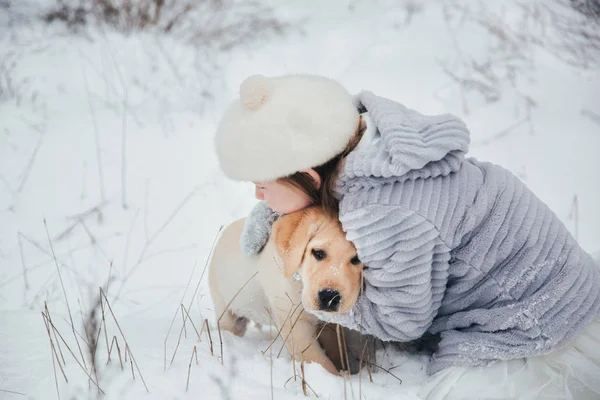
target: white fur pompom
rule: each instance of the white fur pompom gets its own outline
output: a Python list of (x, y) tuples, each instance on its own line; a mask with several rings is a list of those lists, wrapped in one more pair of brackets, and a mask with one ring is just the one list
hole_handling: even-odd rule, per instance
[(268, 99), (270, 90), (269, 85), (269, 80), (265, 77), (261, 75), (254, 75), (245, 79), (240, 86), (240, 99), (245, 108), (252, 110), (256, 110), (262, 106)]

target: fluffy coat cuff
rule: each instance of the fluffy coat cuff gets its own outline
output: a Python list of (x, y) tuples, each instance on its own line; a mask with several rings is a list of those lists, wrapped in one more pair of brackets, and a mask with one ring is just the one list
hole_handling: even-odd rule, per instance
[(273, 223), (278, 219), (280, 215), (267, 206), (265, 202), (261, 201), (254, 206), (247, 218), (241, 236), (241, 243), (240, 243), (242, 252), (248, 256), (260, 253), (266, 244), (271, 233)]

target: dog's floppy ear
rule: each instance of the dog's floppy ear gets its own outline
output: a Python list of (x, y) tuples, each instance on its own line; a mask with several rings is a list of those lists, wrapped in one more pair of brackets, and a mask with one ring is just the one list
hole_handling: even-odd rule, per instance
[(317, 232), (322, 222), (318, 212), (313, 208), (291, 213), (280, 218), (274, 223), (272, 233), (275, 244), (276, 251), (282, 259), (284, 264), (284, 277), (291, 278), (298, 270), (302, 264), (305, 251), (310, 240)]

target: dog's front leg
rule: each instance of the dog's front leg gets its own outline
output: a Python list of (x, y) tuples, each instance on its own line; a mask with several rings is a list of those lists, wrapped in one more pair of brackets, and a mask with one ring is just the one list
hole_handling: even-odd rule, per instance
[(322, 348), (317, 338), (318, 331), (316, 322), (313, 317), (299, 310), (302, 313), (298, 316), (296, 312), (295, 318), (289, 318), (283, 322), (282, 336), (286, 341), (286, 345), (288, 349), (294, 356), (296, 360), (308, 362), (314, 362), (318, 363), (326, 369), (330, 373), (336, 375), (340, 375), (338, 370)]

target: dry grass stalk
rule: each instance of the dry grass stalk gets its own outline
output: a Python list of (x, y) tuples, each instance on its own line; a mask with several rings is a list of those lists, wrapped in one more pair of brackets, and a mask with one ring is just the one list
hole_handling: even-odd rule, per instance
[(402, 383), (402, 379), (401, 379), (394, 374), (388, 369), (386, 369), (374, 363), (368, 362), (367, 361), (367, 365), (369, 366), (371, 365), (375, 367), (380, 369), (389, 374), (396, 379), (401, 383)]
[[(271, 400), (274, 400), (273, 378), (273, 361), (272, 346), (269, 351), (270, 376), (270, 386)], [(269, 325), (269, 333), (272, 337), (272, 328), (275, 323), (273, 319), (272, 315), (269, 309), (265, 308), (269, 315), (271, 322)], [(295, 366), (295, 363), (293, 360), (294, 370), (294, 378), (296, 374)]]
[(171, 366), (173, 364), (174, 360), (175, 357), (181, 342), (181, 340), (184, 330), (184, 326), (183, 324), (179, 334), (177, 343), (171, 358), (170, 361), (169, 366)]
[(24, 393), (19, 392), (10, 390), (2, 389), (0, 389), (0, 392), (19, 395), (26, 397), (28, 396)]
[[(364, 279), (364, 268), (361, 272), (361, 278), (360, 295), (359, 297), (361, 306), (360, 313), (360, 327), (359, 332), (362, 338), (363, 336), (363, 332), (364, 308), (364, 286), (365, 288)], [(359, 361), (359, 399), (362, 395), (362, 371), (363, 367), (364, 355), (368, 343), (368, 339), (367, 339), (363, 348)], [(370, 367), (367, 363), (367, 370), (369, 377), (371, 383), (373, 383), (372, 375), (371, 374)]]
[[(364, 357), (368, 342), (368, 340), (365, 340), (365, 342), (363, 346), (359, 360), (359, 398), (362, 398), (362, 375), (363, 363)], [(372, 383), (372, 378), (371, 381)]]
[(110, 356), (112, 351), (113, 345), (116, 345), (118, 355), (120, 363), (121, 369), (122, 371), (123, 369), (123, 363), (121, 355), (120, 347), (118, 343), (118, 339), (117, 339), (116, 335), (113, 335), (113, 338), (111, 342), (110, 347), (108, 351), (109, 359), (108, 359), (106, 364), (108, 364), (110, 360)]
[(350, 366), (349, 359), (347, 342), (345, 337), (345, 333), (343, 329), (339, 324), (341, 333), (344, 352), (346, 362), (347, 370), (347, 374), (346, 376), (348, 380), (352, 396), (354, 399), (354, 392), (351, 380), (350, 379)]
[[(347, 344), (345, 339), (345, 335), (344, 335), (342, 326), (338, 324), (336, 327), (336, 331), (338, 344), (342, 366), (342, 370), (349, 371), (350, 369), (349, 365), (349, 361), (347, 351)], [(344, 399), (348, 398), (347, 397), (346, 384), (348, 380), (349, 384), (348, 373), (341, 373), (344, 381)], [(352, 393), (354, 392), (350, 383), (350, 388)]]
[(301, 370), (301, 385), (303, 393), (306, 396), (308, 396), (307, 387), (307, 383), (305, 377), (304, 362), (301, 362), (300, 366)]
[[(290, 308), (290, 310), (284, 321), (284, 324), (278, 329), (278, 333), (277, 334), (272, 340), (266, 349), (261, 352), (264, 355), (271, 347), (280, 336), (286, 321), (288, 321), (291, 317), (291, 316), (297, 309), (301, 304), (300, 302), (294, 309)], [(273, 320), (272, 316), (269, 310), (267, 310), (267, 311), (271, 317), (271, 320)], [(276, 327), (276, 323), (274, 322), (274, 323)]]
[[(304, 312), (304, 309), (302, 309), (294, 321), (291, 325), (290, 329), (278, 353), (277, 358), (279, 358), (291, 333), (292, 333), (295, 326)], [(288, 318), (288, 320), (284, 321), (283, 326), (287, 323), (292, 319)]]
[[(127, 363), (127, 354), (129, 354), (130, 358), (130, 362), (132, 377), (134, 381), (135, 379), (135, 375), (133, 367), (133, 361), (134, 363), (133, 356), (128, 345), (126, 343), (125, 351), (126, 357), (125, 355), (126, 360), (125, 360)], [(142, 379), (143, 381), (143, 378)]]
[[(105, 310), (104, 305), (102, 299), (102, 295), (100, 291), (99, 293), (99, 301), (101, 309), (101, 323), (100, 328), (101, 330), (104, 326), (105, 340), (107, 348), (108, 349), (109, 348), (108, 341), (108, 335), (106, 326), (105, 315)], [(110, 360), (110, 350), (108, 353), (108, 356), (107, 365)]]
[[(64, 366), (65, 364), (66, 366), (66, 362), (61, 348), (55, 333), (53, 331), (56, 344), (56, 347), (58, 347), (61, 358)], [(44, 307), (47, 318), (51, 321), (52, 321), (51, 315), (47, 306), (47, 302), (44, 302)]]
[(192, 354), (190, 358), (188, 369), (187, 379), (186, 388), (186, 393), (188, 390), (189, 386), (189, 382), (191, 369), (192, 361), (194, 357), (195, 354), (196, 356), (196, 363), (198, 366), (197, 353), (197, 349), (195, 344), (193, 347), (193, 349)]
[[(135, 366), (147, 392), (149, 392), (148, 388), (142, 375), (141, 372), (132, 352), (131, 353), (130, 347), (118, 322), (110, 304), (102, 288), (100, 288), (100, 292), (104, 299), (119, 331), (126, 345), (126, 353), (128, 352), (131, 358), (132, 362)], [(132, 366), (132, 372), (133, 370), (133, 364)]]
[[(293, 373), (295, 377), (297, 373), (296, 368), (296, 356), (295, 351), (292, 351), (291, 354), (292, 359)], [(295, 349), (294, 342), (294, 336), (292, 331), (291, 334), (291, 348), (294, 349)], [(270, 356), (272, 359), (272, 346), (270, 352)]]
[[(302, 379), (302, 376), (300, 375), (296, 375), (287, 379), (283, 386), (283, 387), (287, 389), (287, 385), (292, 379), (296, 380), (298, 378)], [(305, 381), (306, 387), (311, 390), (311, 391), (317, 398), (319, 397), (315, 390), (310, 386), (306, 380)]]
[(95, 239), (91, 233), (92, 232), (87, 231), (87, 228), (84, 223), (86, 219), (92, 216), (96, 215), (97, 220), (100, 222), (103, 220), (102, 208), (109, 204), (105, 201), (101, 201), (99, 204), (83, 212), (72, 215), (67, 217), (68, 220), (73, 221), (64, 231), (57, 235), (52, 239), (55, 241), (60, 241), (65, 239), (77, 226), (81, 225), (85, 229), (87, 234), (88, 234), (94, 243)]
[(68, 383), (68, 380), (58, 357), (57, 351), (50, 332), (50, 328), (48, 323), (45, 318), (43, 318), (44, 322), (50, 342), (52, 355), (53, 359), (53, 366), (56, 384), (57, 386), (57, 393), (58, 391), (58, 385), (56, 377), (56, 369), (54, 364), (57, 362), (62, 373), (66, 383)]
[(217, 321), (217, 325), (218, 329), (220, 344), (220, 348), (221, 364), (223, 365), (224, 360), (223, 359), (223, 345), (221, 331), (220, 326), (220, 322), (222, 318), (228, 310), (232, 303), (237, 297), (239, 294), (253, 278), (257, 276), (258, 272), (258, 271), (252, 275), (240, 288), (233, 297), (228, 303), (223, 311), (219, 317)]
[(206, 332), (208, 339), (210, 347), (211, 356), (214, 356), (213, 343), (209, 327), (208, 320), (209, 319), (205, 319), (203, 324), (203, 328), (206, 327)]
[(104, 393), (95, 380), (91, 376), (86, 369), (79, 360), (65, 340), (52, 322), (48, 318), (42, 311), (42, 315), (45, 320), (58, 336), (69, 351), (72, 356), (80, 367), (88, 377), (93, 384), (97, 387), (101, 394), (105, 394)]
[(371, 364), (367, 362), (367, 372), (369, 376), (370, 382), (370, 383), (374, 383), (372, 376), (372, 374), (370, 366)]
[[(85, 345), (89, 347), (89, 343), (85, 337), (80, 333), (77, 330), (75, 331), (78, 337), (83, 341)], [(63, 321), (70, 327), (71, 327), (70, 323), (66, 318), (62, 317)], [(82, 319), (83, 324), (85, 324), (84, 320), (83, 322), (83, 316)]]
[(326, 323), (324, 320), (322, 326), (317, 334), (312, 340), (306, 348), (302, 350), (302, 354), (303, 353), (313, 344), (317, 341), (320, 336), (331, 320), (331, 317)]
[[(188, 202), (193, 198), (195, 194), (195, 190), (191, 190), (186, 196), (171, 213), (163, 223), (152, 235), (146, 242), (136, 262), (126, 274), (122, 281), (127, 281), (146, 259), (147, 253), (153, 243), (162, 233), (169, 225), (175, 218)], [(124, 286), (122, 285), (117, 293), (117, 297), (119, 296)], [(191, 308), (191, 306), (187, 308)]]
[(25, 292), (29, 290), (30, 287), (28, 279), (27, 271), (28, 271), (26, 266), (25, 259), (23, 251), (23, 248), (22, 239), (20, 235), (18, 235), (17, 234), (20, 253), (21, 262), (23, 271), (23, 275)]
[[(212, 244), (211, 249), (205, 263), (203, 271), (199, 280), (193, 293), (189, 304), (188, 309), (191, 309), (193, 301), (196, 296), (203, 278), (204, 276), (216, 244), (218, 237), (224, 226), (221, 225), (214, 239)], [(164, 341), (164, 370), (166, 370), (166, 344), (174, 322), (178, 313), (178, 309), (175, 312), (170, 326)], [(193, 271), (189, 278), (188, 285), (180, 302), (182, 304), (190, 282), (193, 275)], [(180, 333), (178, 343), (170, 363), (172, 364), (174, 358), (178, 348), (181, 337), (181, 331)], [(212, 353), (212, 339), (211, 341), (211, 355)], [(207, 329), (208, 331), (208, 324)]]
[[(182, 321), (184, 332), (184, 337), (187, 338), (187, 334), (186, 319), (182, 307), (181, 309), (181, 313)], [(180, 306), (183, 307), (183, 305)]]
[[(172, 365), (177, 352), (181, 342), (182, 334), (187, 331), (186, 330), (185, 328), (186, 324), (186, 320), (189, 319), (192, 324), (192, 325), (198, 336), (198, 339), (200, 339), (200, 334), (194, 324), (187, 310), (181, 302), (180, 308), (181, 308), (183, 323), (182, 327), (179, 334), (178, 341), (173, 354), (170, 361), (170, 366)], [(184, 310), (186, 315), (184, 317)], [(187, 333), (186, 336), (184, 337), (187, 337)]]
[(58, 275), (63, 293), (68, 312), (73, 335), (75, 339), (83, 364), (87, 371), (87, 367), (84, 356), (75, 331), (72, 315), (66, 292), (62, 278), (62, 276), (56, 257), (52, 243), (47, 226), (46, 219), (43, 220), (47, 236), (51, 251), (57, 270)]
[[(166, 346), (167, 340), (172, 328), (177, 315), (177, 311), (176, 311), (173, 316), (171, 323), (163, 344), (164, 350), (164, 369), (166, 372)], [(180, 304), (183, 304), (183, 301), (186, 295), (197, 265), (197, 261), (196, 261), (193, 268), (189, 278), (185, 289), (181, 299)]]
[(188, 311), (182, 303), (181, 306), (182, 313), (185, 313), (186, 317), (190, 322), (193, 328), (196, 333), (199, 340), (200, 340), (200, 334), (195, 325)]
[[(342, 365), (342, 370), (347, 370), (348, 368), (346, 363), (345, 365), (344, 353), (344, 349), (342, 343), (341, 327), (340, 325), (336, 325), (336, 332), (339, 350), (340, 354), (340, 358)], [(348, 398), (347, 397), (347, 391), (346, 387), (347, 379), (347, 375), (343, 373), (342, 372), (342, 376), (344, 384), (344, 399)]]
[(342, 340), (341, 327), (340, 325), (336, 325), (336, 332), (338, 344), (341, 360), (342, 366), (342, 370), (346, 370), (348, 365), (344, 357), (344, 350), (342, 344)]
[(50, 350), (52, 350), (51, 353), (52, 359), (53, 371), (55, 382), (56, 389), (57, 393), (57, 398), (60, 400), (60, 394), (59, 390), (58, 381), (56, 373), (56, 364), (57, 362), (55, 353), (53, 349)]

